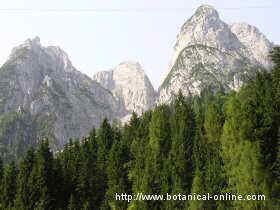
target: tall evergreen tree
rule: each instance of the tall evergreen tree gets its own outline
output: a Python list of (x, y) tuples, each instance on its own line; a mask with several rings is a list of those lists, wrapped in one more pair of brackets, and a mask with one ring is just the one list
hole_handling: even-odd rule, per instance
[[(148, 156), (148, 152), (146, 150), (149, 140), (149, 125), (151, 120), (152, 112), (153, 111), (146, 111), (139, 119), (131, 117), (131, 121), (130, 124), (133, 128), (137, 127), (137, 132), (135, 132), (134, 136), (129, 137), (133, 139), (130, 147), (130, 151), (131, 155), (129, 165), (130, 170), (129, 173), (129, 180), (131, 181), (132, 185), (132, 189), (131, 189), (134, 195), (138, 195), (136, 194), (142, 192), (142, 187), (144, 182), (144, 178), (145, 160), (147, 154)], [(129, 209), (145, 209), (145, 203), (140, 201), (138, 201), (132, 200), (129, 205)], [(133, 126), (133, 125), (137, 125), (138, 126)]]
[(121, 137), (120, 129), (116, 128), (115, 127), (113, 135), (114, 141), (114, 142), (109, 154), (108, 162), (107, 166), (108, 188), (106, 194), (107, 199), (111, 205), (112, 209), (121, 210), (127, 209), (128, 202), (124, 200), (116, 200), (115, 195), (124, 193), (131, 194), (129, 182), (128, 177), (128, 171), (127, 164), (129, 160), (128, 153), (128, 149), (126, 144)]
[(13, 161), (7, 165), (4, 170), (3, 178), (2, 182), (2, 186), (1, 193), (2, 191), (1, 198), (1, 207), (4, 209), (10, 209), (14, 207), (14, 203), (16, 194), (16, 183), (17, 169), (14, 161)]
[(276, 122), (278, 130), (277, 141), (277, 146), (274, 148), (278, 149), (277, 154), (277, 156), (272, 168), (273, 177), (272, 180), (274, 180), (272, 194), (272, 198), (275, 204), (275, 206), (279, 206), (280, 204), (280, 128), (280, 97), (280, 47), (278, 46), (279, 47), (274, 47), (270, 54), (271, 60), (273, 61), (274, 65), (273, 69), (272, 70), (272, 91), (274, 95), (273, 100), (274, 103), (272, 104), (274, 108), (274, 112), (276, 116)]
[(2, 195), (1, 197), (2, 193), (2, 187), (3, 173), (3, 169), (4, 171), (3, 166), (3, 162), (1, 156), (0, 157), (0, 209), (2, 209)]
[(2, 182), (3, 174), (3, 161), (0, 155), (0, 184)]
[[(224, 131), (222, 139), (222, 156), (224, 160), (225, 168), (228, 182), (226, 191), (236, 195), (263, 194), (269, 197), (267, 174), (267, 171), (262, 164), (261, 157), (261, 151), (260, 142), (253, 142), (248, 134), (254, 130), (252, 129), (253, 123), (249, 117), (249, 120), (244, 111), (248, 111), (248, 109), (242, 110), (242, 105), (237, 96), (231, 98), (227, 106), (227, 118), (224, 125)], [(266, 201), (233, 201), (233, 207), (236, 209), (269, 209), (269, 203)]]
[(56, 198), (54, 194), (55, 190), (53, 189), (58, 186), (54, 186), (54, 161), (52, 152), (50, 151), (49, 144), (48, 140), (43, 140), (40, 145), (36, 153), (36, 160), (35, 165), (31, 173), (31, 177), (29, 180), (29, 185), (33, 185), (32, 194), (31, 192), (32, 200), (34, 203), (32, 208), (47, 209), (51, 209), (55, 207), (55, 204)]
[[(170, 114), (170, 108), (166, 105), (161, 105), (156, 107), (153, 113), (149, 128), (149, 141), (146, 149), (147, 151), (145, 161), (145, 173), (143, 179), (142, 192), (145, 194), (165, 194), (170, 191), (170, 178), (169, 169), (167, 163), (168, 155), (170, 148), (171, 144), (170, 133), (170, 124), (169, 120)], [(146, 204), (148, 209), (162, 209), (165, 204), (161, 201), (147, 201)]]
[(107, 184), (108, 180), (106, 170), (107, 165), (106, 167), (109, 152), (111, 148), (113, 141), (113, 131), (107, 119), (105, 119), (102, 124), (98, 131), (97, 144), (98, 144), (97, 159), (96, 168), (97, 166), (97, 172), (96, 177), (98, 181), (97, 183), (96, 190), (96, 205), (99, 207), (103, 204), (105, 200), (105, 196), (107, 189)]
[[(225, 175), (221, 153), (221, 138), (224, 122), (225, 121), (224, 104), (225, 97), (222, 93), (217, 93), (214, 100), (208, 105), (205, 116), (205, 121), (204, 125), (205, 131), (205, 136), (207, 140), (205, 147), (207, 147), (206, 154), (204, 174), (205, 174), (204, 179), (204, 183), (206, 191), (212, 195), (224, 194), (224, 187), (226, 183)], [(228, 202), (210, 200), (212, 201), (207, 201), (207, 207), (215, 209), (226, 209), (226, 203)]]
[[(171, 118), (171, 142), (171, 149), (169, 155), (169, 163), (171, 178), (171, 194), (175, 195), (182, 194), (189, 194), (191, 191), (192, 182), (193, 174), (193, 161), (192, 157), (193, 147), (193, 140), (195, 136), (195, 118), (194, 113), (191, 106), (190, 99), (187, 102), (181, 91), (180, 91), (174, 103), (174, 112)], [(177, 209), (181, 209), (185, 206), (185, 201), (171, 201), (168, 208)]]
[(76, 190), (78, 193), (81, 202), (81, 206), (85, 209), (93, 209), (95, 205), (96, 202), (95, 197), (95, 193), (96, 183), (99, 180), (95, 180), (96, 170), (96, 156), (95, 152), (96, 150), (94, 147), (96, 146), (94, 129), (89, 138), (83, 140), (81, 144), (81, 161), (79, 175)]
[(28, 196), (32, 193), (31, 190), (32, 190), (28, 184), (29, 179), (34, 166), (35, 160), (35, 156), (34, 149), (30, 148), (26, 153), (24, 157), (19, 166), (19, 172), (17, 178), (17, 188), (16, 201), (15, 206), (16, 206), (20, 209), (24, 210), (27, 209), (31, 209), (32, 207), (30, 203), (31, 199), (32, 198)]
[[(208, 105), (211, 98), (211, 93), (205, 91), (199, 96), (194, 96), (192, 102), (195, 115), (195, 136), (193, 142), (193, 154), (194, 172), (191, 193), (192, 195), (197, 194), (201, 195), (207, 193), (207, 189), (204, 184), (205, 180), (205, 171), (206, 165), (205, 161), (207, 158), (207, 139), (204, 125), (205, 123), (205, 113)], [(194, 200), (190, 200), (192, 201), (186, 202), (186, 207), (192, 209), (207, 209), (207, 202), (202, 200), (198, 201)]]

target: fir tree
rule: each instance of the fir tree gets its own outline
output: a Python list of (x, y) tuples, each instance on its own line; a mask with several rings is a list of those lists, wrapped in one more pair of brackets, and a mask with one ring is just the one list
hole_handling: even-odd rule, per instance
[(31, 190), (32, 190), (28, 184), (29, 179), (34, 166), (35, 160), (35, 156), (34, 149), (30, 148), (26, 153), (23, 159), (20, 164), (19, 168), (19, 172), (17, 178), (17, 188), (16, 201), (15, 205), (20, 209), (31, 209), (32, 206), (31, 206), (30, 202), (32, 198), (28, 196), (31, 194)]
[[(174, 112), (171, 118), (171, 142), (171, 149), (169, 155), (169, 173), (171, 174), (172, 188), (170, 193), (174, 195), (183, 194), (188, 194), (191, 192), (191, 188), (193, 175), (193, 162), (192, 158), (193, 146), (193, 140), (195, 136), (195, 120), (194, 113), (190, 104), (190, 100), (186, 101), (184, 97), (180, 91), (174, 103)], [(171, 201), (168, 208), (177, 209), (181, 209), (184, 207), (185, 201)]]
[(127, 209), (127, 205), (128, 203), (127, 201), (117, 200), (115, 198), (115, 194), (118, 193), (118, 194), (125, 193), (130, 194), (130, 188), (128, 178), (128, 171), (127, 164), (129, 159), (127, 154), (128, 150), (126, 143), (122, 140), (121, 135), (121, 134), (118, 128), (116, 128), (115, 127), (113, 137), (114, 135), (114, 142), (109, 154), (109, 157), (107, 166), (108, 188), (106, 195), (108, 201), (113, 209), (120, 210)]
[(32, 190), (32, 201), (35, 202), (35, 208), (37, 208), (50, 209), (55, 207), (55, 201), (54, 188), (58, 186), (54, 186), (54, 164), (53, 155), (50, 150), (48, 140), (43, 140), (40, 145), (37, 152), (36, 153), (36, 162), (31, 174), (31, 179), (29, 179), (29, 185), (33, 185), (34, 186)]
[(96, 178), (97, 182), (96, 188), (96, 192), (95, 197), (96, 195), (96, 206), (100, 207), (104, 201), (105, 200), (105, 196), (107, 189), (107, 184), (108, 180), (106, 172), (106, 165), (108, 157), (108, 154), (111, 148), (113, 141), (113, 131), (107, 119), (105, 119), (102, 124), (98, 131), (97, 144), (98, 142), (97, 160), (96, 164), (97, 170)]
[[(240, 195), (253, 194), (263, 194), (267, 197), (269, 197), (267, 172), (261, 162), (261, 148), (259, 142), (252, 142), (249, 138), (248, 132), (252, 131), (252, 122), (243, 112), (241, 103), (236, 96), (231, 98), (227, 106), (227, 118), (224, 125), (224, 132), (222, 138), (222, 156), (224, 160), (226, 174), (228, 182), (226, 191), (235, 194)], [(236, 209), (257, 209), (262, 208), (269, 209), (268, 202), (262, 201), (233, 201), (233, 207)]]
[[(147, 151), (145, 161), (145, 171), (143, 179), (142, 190), (143, 194), (164, 194), (170, 191), (170, 175), (168, 171), (167, 159), (170, 148), (170, 125), (169, 120), (170, 112), (169, 107), (165, 105), (160, 106), (156, 107), (153, 113), (149, 128), (149, 141), (147, 145)], [(146, 202), (148, 209), (159, 209), (163, 208), (164, 204), (162, 201), (150, 201)]]
[(3, 174), (4, 173), (3, 170), (4, 170), (3, 167), (3, 162), (1, 156), (0, 157), (0, 200), (1, 202), (1, 198), (2, 190), (1, 192), (2, 188), (2, 184)]
[[(207, 141), (205, 146), (207, 147), (206, 153), (205, 164), (205, 172), (204, 183), (206, 191), (212, 195), (224, 194), (224, 187), (226, 183), (225, 175), (221, 153), (221, 137), (224, 123), (225, 119), (224, 108), (224, 101), (225, 99), (223, 95), (219, 93), (216, 93), (214, 101), (209, 104), (207, 110), (206, 109), (204, 128), (205, 126), (205, 134)], [(226, 209), (226, 202), (222, 201), (216, 201), (212, 200), (207, 202), (207, 205), (212, 208), (222, 209)]]
[[(132, 185), (131, 189), (134, 195), (135, 195), (142, 192), (142, 188), (144, 179), (144, 175), (146, 152), (146, 148), (148, 144), (149, 140), (149, 124), (151, 120), (152, 112), (150, 111), (146, 111), (148, 112), (143, 113), (142, 117), (138, 119), (133, 117), (132, 116), (130, 125), (138, 125), (132, 127), (137, 127), (137, 131), (134, 136), (129, 137), (133, 139), (130, 147), (130, 151), (131, 155), (129, 163), (129, 168), (130, 168), (128, 177)], [(146, 209), (145, 204), (146, 206), (146, 203), (139, 201), (133, 201), (135, 200), (131, 201), (129, 205), (129, 209)]]
[[(79, 196), (80, 201), (81, 203), (81, 207), (86, 208), (92, 209), (94, 205), (95, 201), (95, 195), (94, 191), (96, 187), (96, 182), (99, 180), (95, 180), (96, 168), (96, 160), (95, 147), (94, 149), (95, 143), (94, 136), (92, 136), (87, 139), (84, 139), (84, 141), (82, 141), (81, 148), (80, 156), (81, 156), (80, 162), (80, 167), (77, 185), (76, 190)], [(96, 135), (92, 133), (91, 133), (91, 135)]]
[(3, 209), (8, 209), (13, 207), (14, 205), (15, 198), (16, 194), (16, 183), (17, 169), (14, 161), (13, 161), (7, 165), (4, 170), (3, 178), (2, 182), (2, 186), (1, 193), (2, 191), (1, 198), (1, 205)]

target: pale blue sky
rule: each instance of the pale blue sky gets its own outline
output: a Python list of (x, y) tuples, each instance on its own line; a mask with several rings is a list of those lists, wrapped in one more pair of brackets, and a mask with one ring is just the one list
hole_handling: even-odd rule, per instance
[(91, 77), (96, 71), (107, 70), (126, 60), (135, 60), (140, 62), (156, 89), (159, 84), (160, 75), (166, 70), (170, 59), (171, 50), (177, 35), (182, 24), (195, 12), (196, 8), (202, 4), (208, 4), (214, 6), (220, 14), (221, 19), (228, 23), (245, 22), (257, 26), (273, 43), (280, 44), (280, 31), (279, 27), (280, 13), (280, 0), (274, 0), (242, 0), (229, 1), (213, 0), (197, 1), (185, 0), (105, 0), (101, 1), (85, 0), (49, 0), (45, 1), (39, 0), (11, 0), (0, 2), (0, 64), (6, 60), (12, 48), (27, 39), (39, 36), (43, 45), (57, 45), (66, 51), (75, 67)]

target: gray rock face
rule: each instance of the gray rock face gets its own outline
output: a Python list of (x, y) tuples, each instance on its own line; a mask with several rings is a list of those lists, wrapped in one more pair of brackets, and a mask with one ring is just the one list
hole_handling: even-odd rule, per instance
[(111, 91), (118, 100), (120, 108), (121, 106), (120, 112), (121, 114), (120, 116), (125, 122), (128, 117), (133, 111), (140, 115), (143, 112), (153, 107), (156, 99), (156, 93), (150, 81), (146, 75), (143, 69), (139, 63), (131, 61), (121, 63), (112, 70), (99, 72), (93, 76), (94, 80), (98, 82), (105, 88)]
[(266, 38), (264, 34), (259, 31), (255, 26), (250, 25), (246, 23), (236, 23), (231, 25), (231, 30), (237, 37), (242, 44), (245, 45), (250, 52), (253, 57), (254, 58), (250, 58), (251, 60), (255, 59), (262, 65), (267, 68), (271, 67), (271, 62), (268, 57), (269, 52), (273, 49), (273, 44)]
[(175, 94), (181, 89), (185, 95), (194, 94), (199, 94), (203, 88), (209, 88), (214, 89), (221, 88), (225, 90), (233, 89), (238, 90), (242, 84), (259, 70), (263, 70), (263, 67), (269, 67), (270, 63), (267, 57), (268, 53), (273, 45), (254, 27), (242, 24), (235, 24), (230, 26), (221, 20), (217, 11), (211, 6), (205, 5), (198, 8), (195, 13), (182, 27), (177, 37), (173, 55), (168, 70), (164, 74), (162, 82), (159, 89), (159, 94), (158, 103), (165, 103), (170, 101)]
[(18, 110), (19, 108), (31, 113), (32, 117), (38, 119), (43, 119), (51, 136), (53, 134), (52, 147), (59, 148), (71, 138), (79, 138), (88, 133), (93, 126), (98, 126), (105, 117), (111, 120), (118, 115), (119, 108), (117, 102), (112, 94), (92, 79), (76, 70), (71, 63), (66, 53), (58, 47), (51, 46), (47, 47), (41, 46), (40, 39), (36, 37), (35, 39), (27, 41), (21, 45), (13, 49), (8, 61), (0, 68), (0, 114), (11, 112)]

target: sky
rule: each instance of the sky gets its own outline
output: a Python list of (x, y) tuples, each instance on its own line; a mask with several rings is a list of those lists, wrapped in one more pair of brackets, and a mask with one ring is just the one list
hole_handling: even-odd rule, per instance
[(280, 31), (279, 27), (280, 13), (280, 0), (238, 0), (232, 1), (210, 0), (132, 0), (111, 0), (101, 1), (83, 0), (79, 1), (75, 0), (10, 0), (1, 2), (0, 7), (0, 64), (3, 64), (8, 57), (13, 47), (22, 43), (27, 39), (39, 36), (43, 46), (55, 45), (61, 47), (68, 55), (74, 66), (80, 71), (92, 77), (97, 71), (108, 70), (127, 60), (139, 61), (155, 88), (158, 88), (161, 74), (166, 71), (171, 58), (173, 46), (181, 26), (195, 12), (196, 8), (205, 3), (216, 8), (222, 20), (228, 23), (246, 22), (257, 27), (268, 39), (276, 44), (280, 44)]

